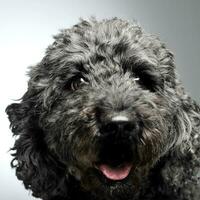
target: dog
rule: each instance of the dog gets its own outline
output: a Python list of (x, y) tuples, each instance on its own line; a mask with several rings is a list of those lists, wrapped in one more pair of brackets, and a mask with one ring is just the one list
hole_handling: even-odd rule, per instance
[(13, 159), (11, 165), (16, 171), (17, 178), (22, 181), (26, 189), (32, 190), (32, 196), (47, 200), (108, 200), (112, 199), (121, 200), (200, 200), (200, 107), (185, 91), (183, 86), (177, 75), (173, 54), (159, 38), (145, 32), (137, 23), (115, 18), (98, 21), (93, 18), (88, 20), (83, 19), (71, 28), (62, 30), (54, 37), (54, 41), (47, 49), (44, 57), (37, 65), (30, 67), (28, 89), (19, 102), (9, 105), (6, 109), (10, 122), (10, 127), (16, 139), (12, 152)]

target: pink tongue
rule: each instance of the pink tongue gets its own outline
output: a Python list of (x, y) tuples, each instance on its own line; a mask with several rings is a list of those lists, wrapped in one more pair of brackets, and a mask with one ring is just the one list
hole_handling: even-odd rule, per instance
[(113, 168), (108, 165), (104, 164), (101, 164), (99, 167), (100, 171), (109, 179), (114, 180), (121, 180), (127, 177), (129, 174), (132, 167), (132, 165), (130, 164), (126, 164), (120, 167)]

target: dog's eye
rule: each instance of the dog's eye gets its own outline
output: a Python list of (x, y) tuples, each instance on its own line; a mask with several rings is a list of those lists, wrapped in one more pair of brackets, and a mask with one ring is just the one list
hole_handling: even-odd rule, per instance
[(157, 73), (155, 73), (147, 71), (137, 71), (135, 74), (136, 76), (137, 77), (133, 79), (144, 88), (150, 90), (152, 92), (156, 92), (158, 88), (162, 88), (163, 86), (163, 82), (162, 80)]
[(73, 78), (67, 86), (67, 88), (73, 90), (74, 91), (81, 87), (83, 85), (88, 84), (88, 82), (85, 78), (81, 77), (77, 77), (79, 78)]

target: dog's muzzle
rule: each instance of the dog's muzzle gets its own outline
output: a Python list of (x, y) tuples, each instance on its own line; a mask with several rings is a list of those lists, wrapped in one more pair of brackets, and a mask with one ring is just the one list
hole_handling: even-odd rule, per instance
[(100, 129), (100, 141), (101, 147), (99, 157), (99, 162), (97, 166), (100, 172), (108, 179), (114, 181), (118, 181), (127, 178), (134, 164), (134, 154), (136, 154), (136, 147), (135, 136), (138, 132), (136, 123), (130, 120), (128, 117), (119, 115), (112, 117), (110, 121), (107, 121), (101, 124)]

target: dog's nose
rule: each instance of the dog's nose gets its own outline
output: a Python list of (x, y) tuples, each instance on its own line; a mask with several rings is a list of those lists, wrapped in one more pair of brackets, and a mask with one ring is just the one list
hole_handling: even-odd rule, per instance
[(106, 135), (121, 134), (119, 135), (125, 136), (129, 135), (134, 131), (135, 127), (135, 123), (129, 120), (127, 117), (123, 116), (114, 116), (110, 121), (106, 122), (103, 123), (100, 130), (101, 134)]

